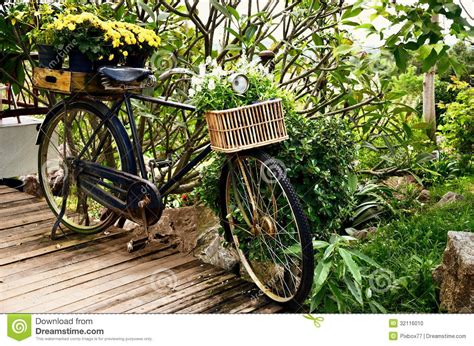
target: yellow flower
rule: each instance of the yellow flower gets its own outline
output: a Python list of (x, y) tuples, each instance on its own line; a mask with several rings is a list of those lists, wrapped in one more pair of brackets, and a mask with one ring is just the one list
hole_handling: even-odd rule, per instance
[(71, 31), (75, 30), (76, 26), (75, 24), (71, 23), (70, 22), (67, 26), (70, 31)]
[(107, 60), (112, 61), (114, 58), (114, 54), (110, 54), (109, 57), (109, 59)]
[(126, 58), (128, 56), (128, 52), (127, 51), (123, 51), (122, 53)]

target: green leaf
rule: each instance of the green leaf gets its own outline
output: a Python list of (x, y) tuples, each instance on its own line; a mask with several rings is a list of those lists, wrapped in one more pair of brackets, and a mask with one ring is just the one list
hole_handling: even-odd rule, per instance
[(323, 256), (323, 260), (325, 260), (331, 255), (334, 250), (335, 246), (335, 244), (332, 244), (328, 246), (325, 251)]
[(404, 44), (405, 49), (414, 51), (418, 49), (420, 45), (419, 44), (418, 42), (411, 41)]
[(377, 268), (381, 268), (382, 267), (371, 258), (357, 250), (352, 249), (348, 249), (346, 250), (352, 254), (352, 255), (357, 257), (369, 264)]
[(341, 18), (342, 20), (345, 19), (349, 18), (354, 17), (361, 13), (363, 9), (361, 8), (356, 8), (350, 7), (352, 8), (347, 9), (344, 13)]
[(437, 60), (438, 55), (435, 48), (433, 48), (428, 56), (424, 59), (422, 68), (423, 72), (428, 72), (432, 66), (434, 66)]
[(403, 125), (402, 123), (403, 129), (407, 137), (407, 139), (413, 138), (412, 137), (413, 134), (411, 129), (410, 127), (407, 123), (403, 123)]
[(394, 55), (397, 67), (402, 71), (404, 72), (406, 69), (409, 56), (408, 52), (402, 47), (401, 46), (397, 46), (394, 51)]
[(299, 244), (295, 244), (283, 250), (284, 255), (285, 254), (297, 256), (300, 256), (301, 252), (301, 247)]
[(385, 314), (387, 313), (387, 310), (379, 303), (375, 301), (371, 300), (369, 303), (369, 305), (372, 305), (377, 308), (378, 311)]
[(229, 13), (231, 13), (238, 22), (240, 20), (240, 16), (238, 12), (235, 8), (231, 6), (227, 6), (227, 11), (228, 9)]
[(353, 48), (353, 46), (352, 45), (344, 44), (343, 45), (339, 45), (339, 46), (335, 48), (334, 53), (338, 55), (341, 55), (349, 53)]
[(344, 281), (346, 285), (350, 292), (356, 300), (360, 305), (363, 305), (363, 299), (361, 290), (358, 284), (345, 275), (344, 277)]
[(325, 248), (330, 245), (328, 242), (319, 240), (313, 240), (312, 245), (313, 243), (313, 249), (320, 249)]
[(139, 7), (141, 7), (149, 16), (154, 22), (155, 20), (155, 16), (154, 12), (150, 6), (143, 2), (144, 1), (139, 0), (138, 3)]
[(348, 186), (349, 190), (353, 193), (357, 190), (357, 181), (358, 183), (357, 175), (353, 173), (350, 173), (348, 179)]
[(344, 249), (343, 248), (339, 248), (338, 250), (346, 265), (349, 270), (357, 283), (361, 285), (362, 279), (359, 267), (355, 261), (353, 259), (350, 253)]
[(226, 7), (221, 4), (220, 4), (218, 0), (210, 0), (212, 6), (216, 8), (216, 9), (227, 17), (230, 18), (231, 16), (230, 12), (228, 11)]
[(450, 56), (449, 61), (455, 73), (458, 77), (462, 75), (464, 71), (464, 70), (463, 66), (459, 63), (455, 57), (451, 57)]
[(250, 40), (255, 34), (258, 28), (257, 25), (251, 23), (245, 32), (245, 36), (247, 40)]
[(333, 294), (336, 300), (339, 312), (343, 312), (344, 310), (345, 303), (343, 302), (345, 301), (343, 296), (341, 292), (337, 286), (330, 282), (328, 282), (328, 285), (330, 290)]
[(327, 279), (330, 272), (330, 270), (332, 266), (332, 261), (319, 261), (314, 273), (314, 286), (312, 294), (315, 295), (320, 291)]
[(229, 51), (241, 51), (241, 46), (234, 44), (230, 44), (228, 45), (227, 45), (225, 49)]
[(356, 29), (366, 29), (372, 32), (376, 31), (375, 30), (375, 27), (370, 23), (363, 23), (365, 24), (361, 24), (356, 27)]

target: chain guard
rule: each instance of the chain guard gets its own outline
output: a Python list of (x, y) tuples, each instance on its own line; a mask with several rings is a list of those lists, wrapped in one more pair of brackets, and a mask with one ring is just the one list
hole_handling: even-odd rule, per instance
[[(146, 227), (155, 224), (161, 216), (163, 209), (163, 205), (161, 199), (161, 195), (155, 185), (139, 176), (111, 168), (102, 166), (96, 163), (82, 160), (76, 160), (72, 165), (73, 175), (77, 178), (78, 187), (95, 201), (116, 213), (130, 219), (139, 224), (144, 225), (144, 219), (146, 219)], [(141, 208), (139, 203), (146, 199), (148, 203), (141, 203), (145, 207)], [(143, 211), (145, 214), (145, 218), (143, 216)]]
[[(135, 222), (142, 225), (144, 224), (143, 213), (145, 213), (147, 226), (153, 225), (160, 219), (163, 209), (160, 193), (155, 186), (148, 182), (137, 181), (128, 188), (126, 200), (127, 204), (127, 210), (128, 214), (132, 219)], [(145, 199), (149, 199), (148, 205), (142, 208), (138, 204)]]

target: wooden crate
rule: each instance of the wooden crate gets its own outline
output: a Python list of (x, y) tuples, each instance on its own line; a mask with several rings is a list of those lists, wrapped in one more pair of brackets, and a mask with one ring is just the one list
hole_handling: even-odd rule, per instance
[(211, 148), (214, 150), (226, 153), (231, 153), (267, 145), (286, 140), (288, 137), (282, 108), (281, 99), (278, 99), (261, 102), (251, 105), (231, 109), (216, 111), (207, 111), (205, 114), (210, 136)]
[(125, 90), (115, 89), (105, 89), (100, 81), (100, 75), (96, 73), (73, 72), (65, 70), (54, 70), (46, 68), (35, 67), (33, 71), (33, 85), (39, 89), (43, 89), (65, 94), (81, 93), (95, 95), (103, 95), (120, 94)]

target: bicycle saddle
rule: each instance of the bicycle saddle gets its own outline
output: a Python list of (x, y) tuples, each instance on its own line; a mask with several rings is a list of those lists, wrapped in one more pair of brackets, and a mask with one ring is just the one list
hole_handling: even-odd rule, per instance
[(111, 67), (105, 66), (99, 68), (98, 71), (100, 74), (114, 81), (118, 82), (127, 83), (135, 81), (141, 81), (148, 77), (148, 76), (154, 74), (151, 70), (143, 68), (121, 67)]

